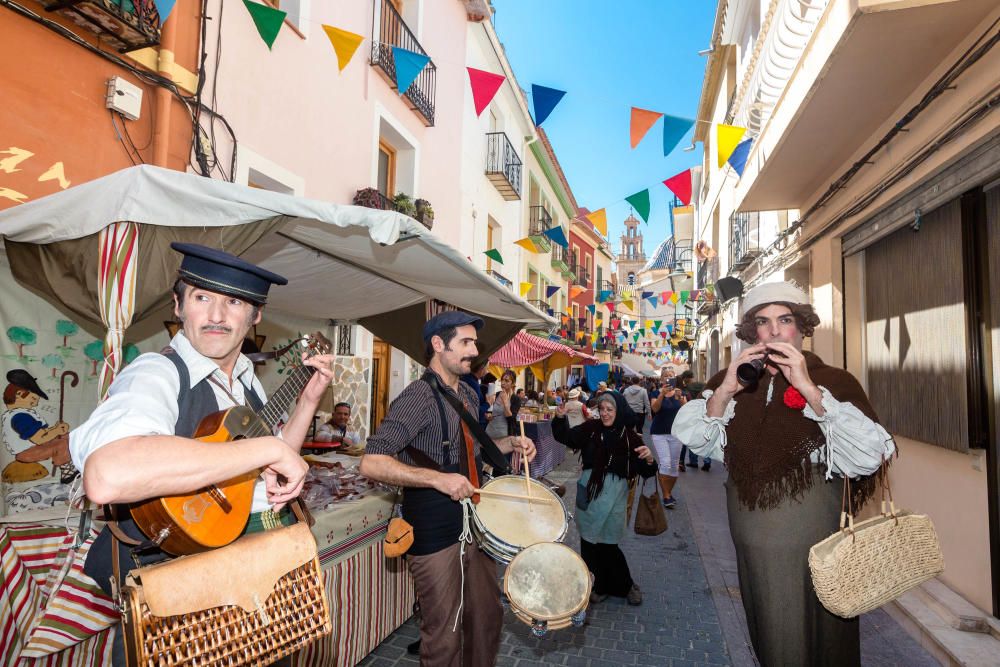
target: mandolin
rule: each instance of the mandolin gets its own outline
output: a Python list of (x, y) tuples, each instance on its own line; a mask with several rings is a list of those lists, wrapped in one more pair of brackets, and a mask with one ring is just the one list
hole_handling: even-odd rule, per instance
[[(128, 505), (131, 516), (145, 535), (162, 550), (173, 555), (185, 555), (210, 550), (230, 543), (242, 534), (250, 515), (255, 485), (261, 473), (259, 468), (236, 477), (198, 490), (191, 494), (159, 497)], [(203, 442), (230, 442), (242, 439), (272, 435), (281, 418), (303, 390), (315, 371), (312, 367), (303, 365), (295, 368), (259, 413), (246, 406), (236, 406), (207, 415), (200, 423), (193, 437)], [(308, 357), (328, 353), (331, 343), (318, 331), (300, 341)]]

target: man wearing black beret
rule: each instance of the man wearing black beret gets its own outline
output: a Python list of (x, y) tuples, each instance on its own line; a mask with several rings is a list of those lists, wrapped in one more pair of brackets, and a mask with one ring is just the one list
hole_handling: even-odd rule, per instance
[[(413, 525), (414, 540), (407, 557), (421, 611), (420, 660), (422, 666), (483, 667), (494, 666), (499, 645), (503, 613), (499, 595), (496, 564), (474, 544), (461, 549), (460, 538), (463, 527), (463, 508), (459, 502), (474, 495), (474, 484), (461, 472), (462, 457), (468, 458), (462, 420), (450, 401), (461, 401), (474, 420), (480, 399), (468, 384), (460, 381), (478, 355), (477, 332), (484, 324), (481, 318), (459, 311), (448, 311), (431, 318), (423, 327), (427, 372), (421, 381), (411, 382), (393, 402), (375, 434), (368, 439), (360, 470), (367, 477), (405, 488), (402, 510), (404, 519)], [(536, 453), (531, 439), (510, 435), (495, 444), (508, 451), (518, 449), (531, 461)], [(478, 441), (474, 443), (476, 477), (481, 476), (481, 448)]]
[[(249, 359), (240, 350), (249, 329), (260, 321), (271, 284), (286, 285), (287, 279), (225, 252), (194, 244), (172, 243), (170, 247), (184, 255), (173, 291), (175, 316), (183, 325), (163, 353), (142, 354), (117, 376), (106, 397), (84, 424), (70, 433), (70, 449), (75, 465), (82, 471), (84, 491), (91, 501), (100, 504), (131, 503), (164, 496), (188, 494), (196, 490), (253, 471), (263, 471), (254, 491), (251, 517), (244, 532), (253, 532), (292, 522), (285, 505), (300, 494), (308, 466), (298, 453), (321, 397), (332, 378), (330, 355), (308, 357), (303, 363), (317, 370), (299, 396), (296, 408), (278, 436), (253, 437), (234, 442), (206, 443), (191, 438), (204, 416), (237, 405), (248, 405), (258, 412), (266, 398)], [(89, 552), (85, 569), (106, 591), (111, 577), (111, 537), (106, 527)], [(122, 577), (134, 564), (133, 556), (144, 564), (165, 558), (162, 553), (143, 551), (142, 558), (121, 546)], [(132, 538), (146, 539), (131, 519), (119, 520), (119, 527)], [(114, 665), (125, 664), (118, 631), (112, 656)]]

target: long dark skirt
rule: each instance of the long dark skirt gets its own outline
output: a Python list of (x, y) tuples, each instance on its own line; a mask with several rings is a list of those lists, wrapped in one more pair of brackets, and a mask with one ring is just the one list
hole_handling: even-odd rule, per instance
[(625, 556), (617, 544), (591, 543), (581, 538), (581, 555), (589, 570), (596, 576), (592, 590), (597, 593), (620, 597), (625, 597), (631, 588), (633, 583)]
[(839, 479), (826, 483), (818, 466), (813, 467), (813, 484), (800, 499), (787, 501), (775, 509), (750, 511), (739, 505), (736, 491), (730, 482), (726, 482), (729, 523), (736, 551), (740, 587), (751, 639), (758, 659), (763, 666), (806, 665), (847, 667), (861, 664), (858, 618), (846, 620), (828, 612), (818, 600), (812, 584), (808, 564), (808, 551), (812, 545), (829, 536), (838, 527), (842, 487)]

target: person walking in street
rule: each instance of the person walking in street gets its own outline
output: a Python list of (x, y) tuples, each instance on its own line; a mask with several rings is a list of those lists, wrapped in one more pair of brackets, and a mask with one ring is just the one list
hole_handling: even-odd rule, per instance
[(632, 411), (636, 416), (635, 427), (639, 434), (642, 434), (647, 416), (651, 410), (649, 397), (646, 388), (643, 386), (641, 378), (634, 376), (629, 379), (628, 386), (621, 392)]
[(565, 404), (567, 418), (571, 428), (578, 426), (591, 417), (588, 410), (581, 400), (581, 390), (578, 385), (568, 392), (568, 399)]
[[(816, 355), (802, 350), (803, 338), (810, 336), (820, 321), (804, 292), (792, 284), (782, 282), (757, 285), (744, 296), (737, 336), (748, 343), (729, 366), (709, 380), (701, 398), (689, 401), (677, 414), (672, 430), (695, 454), (723, 457), (729, 476), (726, 484), (729, 524), (736, 551), (741, 594), (753, 647), (761, 665), (860, 665), (859, 619), (843, 619), (827, 611), (819, 601), (812, 586), (807, 560), (808, 549), (836, 529), (841, 508), (842, 483), (830, 481), (844, 476), (857, 480), (851, 485), (853, 506), (857, 511), (877, 488), (879, 467), (896, 451), (892, 437), (882, 428), (861, 385), (847, 371), (827, 365)], [(751, 369), (760, 379), (745, 383)]]
[(632, 577), (624, 554), (618, 546), (627, 528), (628, 482), (640, 475), (644, 478), (653, 477), (656, 469), (653, 454), (632, 427), (636, 418), (621, 394), (607, 392), (598, 398), (599, 420), (589, 420), (574, 428), (569, 427), (565, 405), (558, 408), (552, 426), (554, 438), (572, 449), (580, 452), (583, 470), (577, 485), (576, 519), (581, 541), (581, 556), (595, 577), (591, 598), (592, 603), (601, 602), (609, 596), (625, 597), (628, 604), (636, 606), (642, 604), (642, 592)]
[[(689, 370), (685, 370), (677, 379), (675, 386), (680, 389), (682, 394), (687, 401), (698, 395), (690, 390), (694, 380), (694, 376), (693, 372)], [(678, 466), (678, 470), (682, 472), (686, 471), (688, 467), (698, 470), (698, 456), (691, 451), (684, 443), (682, 445)], [(701, 470), (710, 472), (712, 460), (707, 456), (703, 456)], [(685, 457), (688, 463), (685, 466)]]
[(651, 404), (653, 416), (650, 429), (651, 439), (658, 463), (658, 478), (661, 488), (663, 507), (674, 508), (677, 502), (672, 492), (678, 477), (678, 464), (680, 460), (682, 443), (670, 433), (675, 417), (686, 400), (680, 389), (670, 387), (665, 380)]
[[(474, 414), (478, 398), (472, 388), (459, 380), (477, 356), (477, 332), (483, 325), (483, 319), (460, 311), (448, 311), (431, 318), (423, 327), (427, 371), (422, 379), (409, 384), (390, 406), (376, 433), (368, 439), (359, 472), (368, 478), (405, 488), (402, 507), (403, 518), (413, 525), (414, 541), (406, 557), (421, 611), (420, 644), (420, 664), (424, 666), (459, 667), (490, 667), (496, 662), (503, 617), (495, 562), (475, 544), (462, 548), (459, 541), (463, 530), (463, 508), (459, 501), (473, 496), (474, 488), (469, 477), (459, 472), (462, 458), (468, 459), (464, 435), (465, 427), (451, 400), (460, 401)], [(536, 451), (530, 438), (506, 437), (506, 426), (502, 442), (495, 443), (509, 450), (517, 449), (531, 462)], [(481, 444), (474, 439), (474, 464), (481, 477)]]

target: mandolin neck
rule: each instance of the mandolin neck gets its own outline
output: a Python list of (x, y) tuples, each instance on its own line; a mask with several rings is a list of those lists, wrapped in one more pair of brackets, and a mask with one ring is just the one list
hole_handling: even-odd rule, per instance
[(279, 388), (271, 397), (259, 414), (261, 418), (268, 426), (272, 433), (288, 409), (297, 399), (316, 370), (310, 366), (303, 365), (294, 369)]

